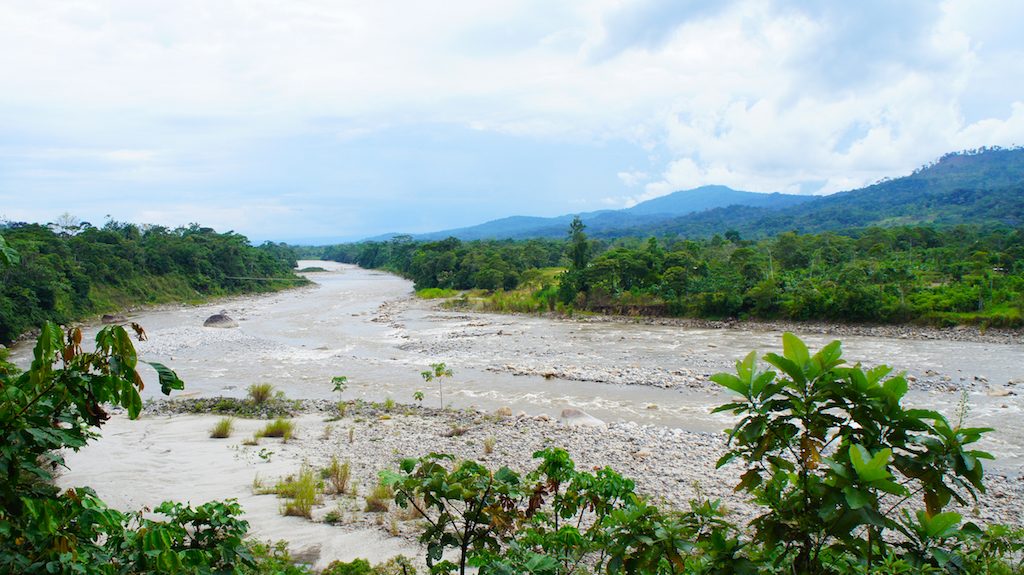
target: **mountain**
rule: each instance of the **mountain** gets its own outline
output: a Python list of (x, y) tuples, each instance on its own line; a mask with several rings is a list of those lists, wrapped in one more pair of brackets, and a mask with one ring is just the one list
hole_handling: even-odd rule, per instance
[(599, 236), (614, 235), (620, 230), (663, 225), (679, 217), (711, 209), (738, 206), (756, 207), (771, 210), (792, 206), (811, 200), (811, 196), (790, 195), (777, 193), (766, 194), (734, 190), (724, 186), (706, 186), (688, 190), (680, 191), (640, 203), (630, 208), (619, 210), (605, 210), (552, 217), (513, 216), (490, 221), (478, 225), (412, 236), (418, 240), (436, 240), (453, 237), (465, 240), (488, 239), (521, 239), (543, 237), (563, 237), (572, 219), (578, 215), (587, 226), (588, 234)]
[[(612, 238), (630, 236), (707, 237), (734, 229), (749, 239), (793, 230), (805, 233), (876, 226), (931, 224), (939, 225), (982, 224), (1024, 225), (1024, 148), (983, 148), (978, 150), (951, 153), (905, 177), (884, 180), (864, 188), (823, 196), (810, 196), (745, 192), (722, 186), (705, 186), (652, 199), (623, 210), (606, 210), (550, 217), (512, 216), (473, 226), (412, 236), (418, 240), (436, 240), (453, 237), (465, 240), (490, 239), (562, 238), (575, 215), (581, 217), (591, 238)], [(386, 240), (395, 235), (390, 234), (371, 239)]]
[(813, 200), (780, 211), (754, 207), (718, 208), (661, 221), (652, 226), (633, 226), (617, 230), (611, 234), (598, 234), (604, 237), (663, 235), (668, 236), (703, 237), (734, 228), (745, 237), (772, 235), (793, 229), (805, 233), (873, 226), (914, 225), (999, 224), (1013, 226), (1024, 226), (1024, 149), (986, 149), (974, 152), (949, 154), (907, 176), (883, 181), (864, 188), (817, 197)]
[(678, 216), (721, 207), (736, 206), (762, 207), (771, 209), (800, 204), (812, 198), (808, 196), (776, 193), (757, 193), (734, 190), (725, 186), (709, 185), (686, 191), (680, 191), (645, 201), (623, 211), (632, 214), (643, 215), (672, 214)]

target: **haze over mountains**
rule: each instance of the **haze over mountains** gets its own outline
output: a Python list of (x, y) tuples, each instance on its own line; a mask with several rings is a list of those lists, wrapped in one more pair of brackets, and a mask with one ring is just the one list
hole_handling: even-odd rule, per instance
[[(769, 194), (740, 191), (723, 186), (705, 186), (656, 198), (623, 210), (607, 210), (550, 217), (512, 216), (468, 227), (414, 235), (416, 240), (433, 240), (454, 237), (464, 240), (546, 238), (563, 237), (571, 220), (578, 214), (586, 225), (589, 236), (606, 238), (657, 235), (703, 237), (733, 229), (748, 237), (769, 235), (789, 230), (816, 232), (876, 225), (994, 223), (1016, 226), (1024, 223), (1024, 148), (995, 148), (947, 155), (907, 176), (880, 182), (867, 187), (826, 196), (806, 196), (775, 193)], [(371, 239), (384, 240), (396, 234)]]

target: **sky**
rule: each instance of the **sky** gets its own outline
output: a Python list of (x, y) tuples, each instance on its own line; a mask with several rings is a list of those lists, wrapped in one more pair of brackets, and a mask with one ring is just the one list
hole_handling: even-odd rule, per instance
[(48, 223), (67, 213), (98, 226), (108, 220), (176, 226), (194, 223), (247, 235), (253, 241), (327, 242), (394, 232), (426, 232), (465, 226), (515, 214), (545, 216), (624, 207), (678, 190), (714, 183), (750, 191), (827, 194), (906, 174), (950, 151), (1024, 143), (1024, 3), (1019, 0), (823, 0), (809, 3), (792, 0), (448, 0), (444, 2), (309, 0), (0, 0), (0, 220)]

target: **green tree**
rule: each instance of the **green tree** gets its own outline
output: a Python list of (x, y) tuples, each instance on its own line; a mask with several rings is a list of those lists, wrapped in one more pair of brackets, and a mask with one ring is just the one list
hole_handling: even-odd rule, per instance
[(0, 237), (0, 263), (5, 267), (9, 267), (17, 264), (20, 259), (18, 252), (9, 246), (1, 234)]
[(429, 383), (436, 380), (438, 383), (441, 409), (444, 410), (443, 391), (443, 379), (447, 378), (451, 378), (453, 374), (452, 370), (447, 367), (445, 363), (434, 363), (430, 365), (430, 369), (421, 372), (421, 376), (425, 382)]
[(568, 234), (570, 243), (569, 248), (570, 270), (582, 270), (586, 267), (590, 259), (590, 246), (586, 235), (584, 231), (586, 227), (577, 215), (571, 222)]

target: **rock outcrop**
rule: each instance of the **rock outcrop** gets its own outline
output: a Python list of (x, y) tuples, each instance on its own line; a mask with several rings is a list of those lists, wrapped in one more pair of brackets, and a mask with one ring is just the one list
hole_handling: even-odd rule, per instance
[(603, 421), (586, 413), (580, 409), (572, 408), (563, 409), (558, 420), (560, 424), (570, 427), (583, 427), (606, 428), (607, 426)]
[(233, 319), (224, 313), (219, 313), (211, 316), (204, 321), (204, 327), (225, 328), (233, 328), (238, 327), (238, 323)]

